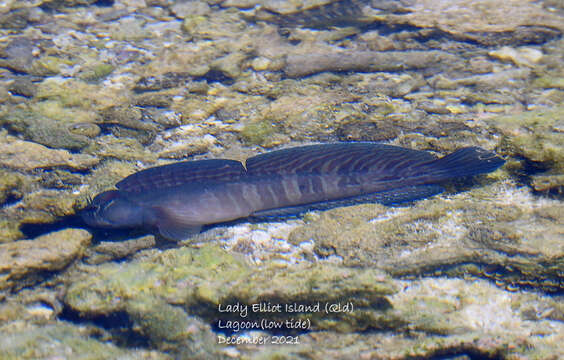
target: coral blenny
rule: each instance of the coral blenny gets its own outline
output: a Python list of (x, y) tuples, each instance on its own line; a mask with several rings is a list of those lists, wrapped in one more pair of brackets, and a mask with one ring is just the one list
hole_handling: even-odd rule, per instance
[(233, 160), (217, 159), (181, 162), (147, 169), (131, 175), (116, 184), (116, 189), (98, 194), (82, 213), (82, 217), (90, 226), (116, 228), (139, 227), (155, 228), (165, 237), (171, 239), (184, 239), (199, 231), (203, 225), (225, 222), (244, 217), (269, 217), (298, 214), (312, 209), (323, 209), (355, 203), (370, 202), (393, 204), (425, 198), (442, 192), (441, 183), (450, 179), (492, 172), (505, 162), (493, 153), (477, 147), (463, 148), (439, 159), (427, 152), (374, 143), (337, 143), (304, 146), (275, 151), (249, 158), (244, 163)]

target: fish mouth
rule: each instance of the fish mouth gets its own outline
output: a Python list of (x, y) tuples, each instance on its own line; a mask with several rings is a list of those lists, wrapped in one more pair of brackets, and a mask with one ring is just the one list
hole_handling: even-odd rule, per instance
[(102, 216), (100, 214), (101, 207), (90, 204), (86, 207), (80, 211), (79, 215), (88, 226), (92, 227), (115, 228), (119, 227), (119, 225), (112, 223), (114, 222), (109, 221)]
[(88, 226), (95, 227), (115, 228), (120, 226), (117, 224), (115, 224), (103, 216), (103, 212), (109, 204), (111, 204), (113, 200), (119, 197), (119, 193), (115, 190), (111, 190), (99, 194), (93, 198), (88, 197), (86, 207), (81, 210), (79, 214), (84, 221)]
[(112, 224), (108, 223), (109, 222), (103, 220), (97, 213), (97, 208), (90, 206), (92, 207), (88, 207), (84, 208), (80, 213), (80, 216), (87, 225), (93, 227), (113, 227)]

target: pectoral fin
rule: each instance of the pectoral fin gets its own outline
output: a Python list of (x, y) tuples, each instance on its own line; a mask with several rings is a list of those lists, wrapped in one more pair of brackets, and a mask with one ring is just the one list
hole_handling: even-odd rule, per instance
[(172, 213), (161, 207), (152, 207), (150, 212), (148, 212), (147, 218), (148, 224), (157, 228), (162, 236), (168, 239), (178, 241), (185, 240), (200, 232), (203, 225), (192, 222), (176, 213)]

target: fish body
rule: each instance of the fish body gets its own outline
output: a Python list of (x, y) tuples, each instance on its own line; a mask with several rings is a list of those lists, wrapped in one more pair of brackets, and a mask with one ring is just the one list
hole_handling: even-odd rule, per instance
[(247, 217), (267, 217), (299, 214), (307, 210), (328, 208), (352, 203), (371, 202), (390, 204), (412, 201), (434, 195), (444, 190), (439, 184), (453, 178), (492, 172), (505, 162), (491, 152), (475, 147), (464, 148), (439, 159), (427, 152), (373, 143), (338, 143), (305, 146), (270, 152), (247, 159), (246, 164), (232, 160), (211, 160), (189, 161), (147, 169), (131, 175), (116, 184), (117, 189), (99, 193), (81, 215), (89, 225), (97, 227), (155, 227), (165, 237), (172, 239), (184, 239), (199, 231), (203, 225), (225, 222)]

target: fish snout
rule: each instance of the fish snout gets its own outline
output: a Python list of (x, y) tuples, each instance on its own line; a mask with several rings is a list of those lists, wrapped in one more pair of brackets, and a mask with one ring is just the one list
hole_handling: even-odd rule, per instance
[(121, 196), (120, 192), (115, 190), (111, 190), (102, 193), (95, 197), (92, 201), (81, 213), (82, 218), (89, 226), (98, 227), (116, 228), (123, 227), (134, 227), (143, 225), (142, 209), (132, 202)]

